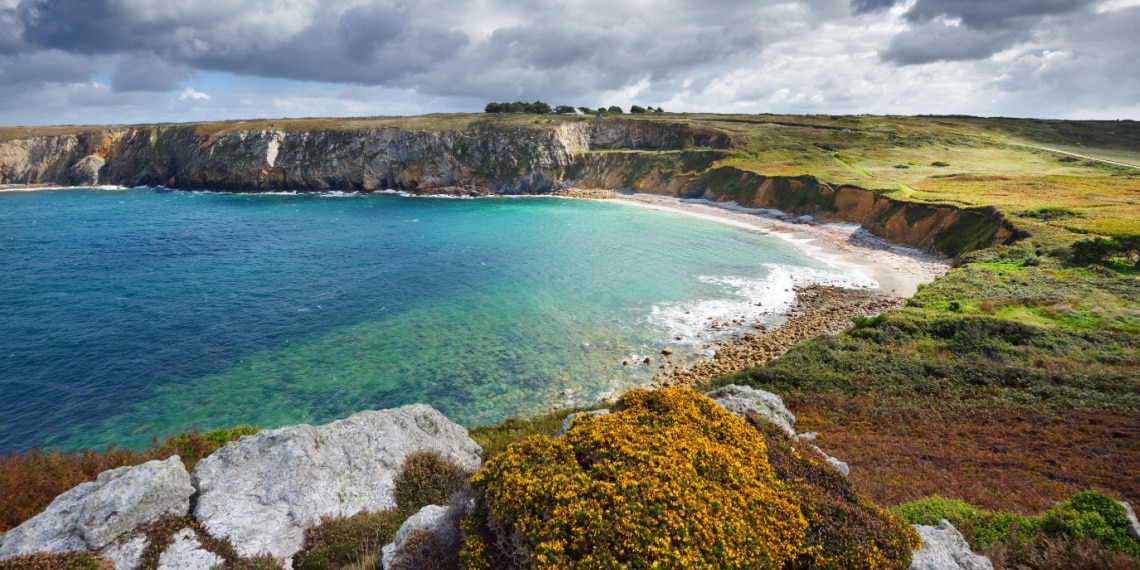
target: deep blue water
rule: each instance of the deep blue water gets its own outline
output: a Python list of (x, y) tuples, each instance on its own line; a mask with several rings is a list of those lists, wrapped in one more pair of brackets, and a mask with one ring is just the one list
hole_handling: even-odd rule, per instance
[(821, 274), (830, 270), (782, 241), (702, 220), (605, 202), (538, 198), (457, 200), (393, 196), (247, 195), (121, 190), (72, 189), (0, 193), (0, 450), (37, 446), (146, 445), (151, 437), (192, 428), (204, 429), (247, 423), (270, 427), (302, 422), (321, 423), (360, 411), (426, 401), (468, 426), (648, 384), (653, 368), (622, 365), (620, 361), (655, 353), (666, 342), (694, 352), (693, 325), (708, 315), (731, 314), (787, 287), (786, 273)]

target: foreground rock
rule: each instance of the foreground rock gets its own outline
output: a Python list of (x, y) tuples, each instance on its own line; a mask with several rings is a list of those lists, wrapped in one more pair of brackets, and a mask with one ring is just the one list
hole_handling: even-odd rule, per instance
[(225, 562), (223, 558), (204, 549), (191, 528), (184, 528), (175, 534), (169, 547), (160, 555), (158, 563), (158, 570), (209, 570), (219, 566)]
[(409, 452), (434, 450), (471, 472), (479, 469), (481, 449), (468, 435), (466, 430), (431, 407), (419, 404), (389, 410), (365, 412), (322, 426), (301, 425), (260, 432), (231, 443), (198, 463), (191, 477), (199, 493), (194, 515), (211, 535), (232, 541), (239, 555), (247, 557), (263, 553), (287, 559), (301, 549), (304, 529), (319, 523), (322, 516), (351, 515), (364, 510), (378, 511), (395, 506), (393, 482)]
[(1125, 509), (1126, 514), (1129, 524), (1127, 531), (1128, 535), (1134, 539), (1140, 542), (1140, 524), (1134, 511), (1130, 504), (1126, 502), (1118, 501), (1121, 506)]
[(949, 521), (942, 519), (937, 527), (921, 525), (913, 525), (922, 538), (923, 545), (921, 549), (913, 551), (910, 570), (993, 570), (992, 564), (988, 558), (974, 553), (958, 530)]
[(766, 418), (772, 423), (779, 427), (791, 437), (796, 435), (793, 428), (795, 417), (784, 405), (780, 396), (770, 392), (755, 389), (747, 386), (729, 385), (707, 393), (705, 395), (733, 414), (744, 419), (748, 411), (755, 412)]
[(46, 510), (0, 537), (0, 559), (37, 552), (100, 551), (140, 527), (155, 522), (166, 514), (183, 515), (189, 511), (189, 500), (194, 491), (188, 475), (178, 455), (163, 461), (154, 460), (135, 466), (118, 468), (101, 473), (96, 481), (80, 484), (56, 498)]

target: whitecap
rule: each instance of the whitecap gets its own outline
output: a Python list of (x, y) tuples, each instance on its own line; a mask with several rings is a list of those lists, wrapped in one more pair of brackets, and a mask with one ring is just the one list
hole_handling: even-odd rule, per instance
[(735, 276), (700, 276), (699, 281), (720, 286), (723, 295), (716, 298), (654, 305), (646, 317), (652, 326), (669, 343), (696, 346), (709, 341), (764, 327), (778, 326), (786, 320), (786, 314), (796, 303), (796, 288), (812, 285), (821, 285), (850, 288), (878, 288), (878, 282), (859, 274), (842, 274), (821, 270), (773, 264), (764, 264), (770, 270), (767, 276), (760, 279)]

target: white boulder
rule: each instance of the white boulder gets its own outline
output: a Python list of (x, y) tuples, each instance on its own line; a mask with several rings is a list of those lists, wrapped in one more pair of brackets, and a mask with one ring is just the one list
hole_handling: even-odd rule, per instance
[(144, 552), (149, 542), (145, 536), (141, 535), (122, 539), (106, 547), (99, 553), (100, 557), (111, 562), (116, 570), (134, 570), (138, 567)]
[(923, 540), (923, 547), (913, 552), (910, 570), (993, 570), (991, 561), (985, 557), (974, 553), (959, 531), (948, 521), (943, 518), (936, 527), (921, 525), (913, 525)]
[(395, 506), (394, 483), (406, 456), (414, 451), (435, 450), (465, 469), (476, 471), (480, 465), (481, 448), (469, 437), (466, 430), (429, 406), (418, 404), (389, 410), (365, 412), (318, 427), (303, 425), (263, 431), (230, 443), (197, 464), (191, 477), (199, 493), (194, 514), (212, 536), (229, 540), (242, 557), (266, 553), (287, 560), (302, 547), (304, 529), (319, 523), (322, 516), (351, 515), (365, 510), (378, 511)]
[(1127, 530), (1128, 535), (1134, 539), (1140, 542), (1140, 522), (1138, 522), (1137, 517), (1133, 509), (1129, 503), (1121, 501), (1117, 501), (1125, 510), (1127, 518), (1129, 522), (1129, 526)]
[(821, 450), (818, 446), (812, 445), (811, 447), (825, 459), (827, 463), (837, 470), (841, 475), (845, 477), (849, 476), (850, 470), (848, 464), (836, 458), (829, 455)]
[(37, 552), (97, 551), (111, 545), (137, 528), (155, 522), (166, 514), (183, 515), (189, 512), (189, 500), (194, 491), (188, 475), (178, 455), (163, 461), (154, 460), (139, 465), (108, 470), (100, 474), (95, 481), (81, 484), (58, 496), (44, 512), (32, 518), (0, 537), (0, 559)]
[(183, 528), (174, 535), (173, 541), (159, 557), (158, 570), (210, 570), (223, 564), (225, 560), (221, 557), (204, 549), (191, 528)]
[(753, 411), (765, 417), (782, 429), (791, 437), (795, 437), (793, 426), (795, 419), (794, 415), (786, 409), (779, 395), (745, 386), (729, 385), (704, 394), (728, 411), (742, 418), (746, 417), (747, 411)]

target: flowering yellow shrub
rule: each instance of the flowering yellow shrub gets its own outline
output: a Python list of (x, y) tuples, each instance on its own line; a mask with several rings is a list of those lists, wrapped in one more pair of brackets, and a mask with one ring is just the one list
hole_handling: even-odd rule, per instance
[(510, 446), (506, 452), (488, 462), (471, 483), (483, 496), (464, 525), (468, 541), (463, 555), (466, 568), (780, 568), (795, 561), (813, 558), (819, 548), (804, 540), (809, 527), (793, 488), (777, 479), (769, 462), (764, 438), (744, 422), (689, 388), (652, 391), (636, 390), (627, 393), (610, 415), (580, 417), (565, 436), (553, 440), (539, 435)]

